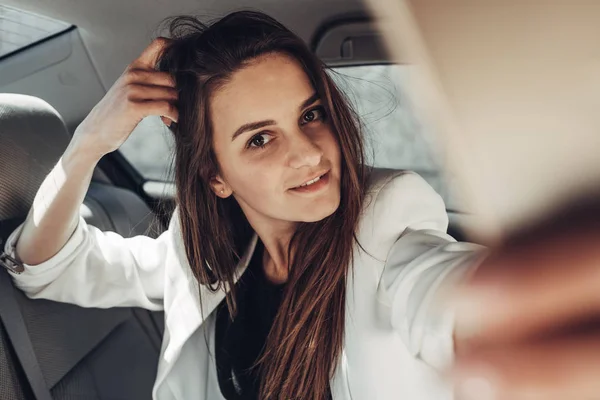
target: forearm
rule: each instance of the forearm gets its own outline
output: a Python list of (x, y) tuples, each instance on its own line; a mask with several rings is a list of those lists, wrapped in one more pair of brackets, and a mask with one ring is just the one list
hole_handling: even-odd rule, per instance
[(93, 171), (99, 159), (97, 155), (80, 141), (74, 138), (61, 158), (42, 183), (36, 195), (31, 209), (28, 215), (16, 247), (17, 258), (26, 264), (35, 265), (42, 263), (56, 254), (66, 243), (76, 227), (79, 216), (79, 210), (90, 183)]

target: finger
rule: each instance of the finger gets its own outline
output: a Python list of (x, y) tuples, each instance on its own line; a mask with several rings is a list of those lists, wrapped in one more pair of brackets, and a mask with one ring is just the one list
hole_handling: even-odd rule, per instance
[(594, 231), (583, 229), (576, 233), (546, 235), (528, 243), (505, 248), (480, 266), (469, 282), (459, 293), (456, 300), (456, 334), (457, 342), (488, 343), (516, 342), (536, 335), (546, 330), (557, 329), (600, 313), (600, 235)]
[(148, 101), (136, 103), (135, 102), (136, 106), (140, 108), (143, 117), (151, 116), (160, 116), (165, 117), (176, 123), (178, 120), (179, 114), (177, 109), (173, 103), (163, 100), (159, 101)]
[(600, 335), (595, 333), (582, 337), (572, 337), (540, 343), (480, 351), (458, 360), (452, 375), (454, 380), (457, 400), (562, 400), (566, 399), (583, 400), (600, 399)]
[(164, 37), (156, 37), (150, 44), (132, 64), (142, 68), (153, 69), (155, 66), (159, 57), (162, 52), (172, 40)]
[(178, 99), (178, 94), (177, 90), (171, 87), (137, 84), (133, 84), (127, 86), (127, 98), (131, 101), (147, 101), (164, 100), (174, 102)]
[(127, 75), (126, 79), (128, 84), (143, 84), (161, 86), (176, 87), (176, 83), (174, 77), (170, 74), (165, 72), (161, 72), (136, 68), (132, 68), (127, 71)]

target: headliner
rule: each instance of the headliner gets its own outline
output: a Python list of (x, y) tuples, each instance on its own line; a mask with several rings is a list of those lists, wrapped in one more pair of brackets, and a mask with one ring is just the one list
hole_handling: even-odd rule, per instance
[(149, 42), (160, 22), (168, 16), (187, 14), (201, 15), (205, 20), (219, 17), (231, 11), (250, 8), (265, 12), (279, 20), (295, 32), (306, 41), (310, 41), (320, 25), (337, 16), (364, 12), (365, 7), (360, 0), (255, 0), (251, 1), (229, 0), (207, 0), (199, 2), (191, 0), (76, 0), (3, 0), (3, 4), (68, 22), (77, 26), (103, 85), (107, 89), (118, 78), (125, 68), (145, 47)]

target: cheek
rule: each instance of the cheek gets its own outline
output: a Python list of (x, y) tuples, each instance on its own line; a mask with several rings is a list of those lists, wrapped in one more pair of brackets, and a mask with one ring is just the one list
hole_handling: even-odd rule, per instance
[(268, 204), (273, 197), (273, 193), (277, 192), (280, 181), (281, 166), (274, 157), (256, 158), (251, 157), (249, 158), (241, 157), (235, 162), (230, 164), (225, 174), (227, 181), (236, 195), (250, 205), (257, 206)]
[(338, 141), (336, 136), (332, 130), (328, 128), (327, 132), (322, 137), (322, 142), (321, 147), (324, 152), (326, 157), (333, 163), (338, 165), (341, 157), (341, 152), (340, 145)]

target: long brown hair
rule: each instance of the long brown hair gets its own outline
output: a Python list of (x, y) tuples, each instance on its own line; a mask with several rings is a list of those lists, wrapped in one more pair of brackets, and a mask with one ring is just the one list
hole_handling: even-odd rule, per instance
[(263, 356), (257, 362), (261, 378), (260, 399), (324, 399), (342, 349), (345, 317), (346, 284), (356, 238), (355, 231), (362, 206), (366, 180), (363, 162), (363, 145), (357, 116), (329, 76), (323, 63), (315, 56), (301, 39), (274, 19), (259, 12), (244, 11), (232, 13), (208, 26), (190, 15), (167, 20), (168, 33), (173, 40), (163, 52), (157, 67), (174, 75), (178, 91), (179, 122), (175, 130), (175, 178), (182, 234), (188, 260), (199, 283), (214, 291), (229, 288), (227, 303), (231, 316), (236, 314), (234, 278), (235, 267), (252, 236), (253, 231), (233, 196), (224, 200), (216, 196), (209, 185), (210, 179), (219, 173), (218, 164), (212, 145), (212, 128), (209, 112), (210, 96), (236, 72), (260, 55), (277, 52), (292, 56), (300, 63), (323, 102), (341, 149), (342, 163), (340, 205), (333, 214), (318, 222), (300, 224), (289, 245), (289, 277), (280, 307), (268, 336)]

